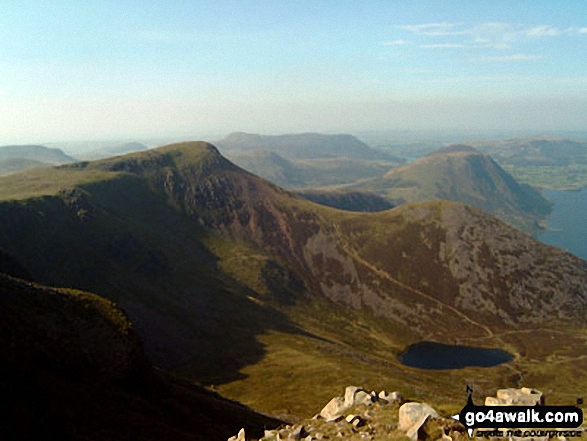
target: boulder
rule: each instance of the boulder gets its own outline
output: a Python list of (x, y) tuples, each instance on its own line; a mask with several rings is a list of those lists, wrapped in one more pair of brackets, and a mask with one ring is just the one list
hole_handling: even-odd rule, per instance
[(363, 404), (368, 406), (373, 404), (377, 398), (376, 395), (374, 396), (370, 394), (365, 391), (360, 390), (354, 395), (353, 406)]
[(418, 431), (430, 417), (437, 418), (438, 416), (437, 412), (430, 406), (428, 404), (412, 402), (410, 403), (406, 403), (401, 406), (399, 410), (399, 429), (406, 431), (406, 436), (412, 440), (417, 440), (418, 436)]
[(363, 400), (369, 397), (369, 393), (365, 390), (361, 388), (353, 386), (349, 386), (345, 389), (344, 402), (348, 409), (349, 408), (358, 404)]
[(361, 404), (365, 404), (369, 405), (373, 403), (376, 398), (364, 389), (353, 386), (348, 386), (345, 390), (344, 398), (342, 397), (335, 397), (322, 409), (319, 415), (327, 421), (327, 422), (334, 421), (341, 417), (343, 413), (354, 406)]
[(321, 410), (320, 415), (323, 418), (328, 422), (334, 421), (338, 419), (344, 412), (348, 408), (345, 404), (345, 399), (341, 397), (335, 397)]

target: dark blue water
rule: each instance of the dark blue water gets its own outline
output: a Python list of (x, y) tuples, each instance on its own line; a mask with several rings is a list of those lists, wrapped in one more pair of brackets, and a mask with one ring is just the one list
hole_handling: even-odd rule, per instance
[(580, 257), (587, 260), (587, 188), (584, 188), (579, 191), (563, 191), (547, 190), (543, 192), (544, 196), (554, 203), (553, 212), (547, 220), (549, 229), (543, 233), (540, 234), (536, 237), (543, 242), (552, 245), (563, 248)]
[(449, 345), (427, 341), (423, 341), (418, 343), (411, 345), (400, 355), (400, 361), (407, 366), (428, 369), (455, 369), (473, 366), (482, 367), (492, 367), (512, 360), (514, 356), (500, 349), (474, 347), (459, 345)]

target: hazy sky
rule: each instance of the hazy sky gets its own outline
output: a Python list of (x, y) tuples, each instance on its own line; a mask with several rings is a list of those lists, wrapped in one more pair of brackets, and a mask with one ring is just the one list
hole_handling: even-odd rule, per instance
[(266, 133), (313, 131), (345, 132), (376, 129), (587, 130), (587, 2), (583, 0), (399, 1), (301, 1), (222, 1), (146, 1), (23, 1), (1, 0), (0, 5), (0, 139), (1, 143), (176, 135), (196, 133), (226, 133), (236, 130)]

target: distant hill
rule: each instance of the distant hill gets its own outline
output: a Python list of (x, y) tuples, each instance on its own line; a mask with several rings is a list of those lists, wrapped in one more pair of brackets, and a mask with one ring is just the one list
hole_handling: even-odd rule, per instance
[(390, 156), (382, 152), (375, 150), (351, 135), (330, 135), (314, 133), (294, 134), (271, 136), (236, 132), (217, 142), (217, 147), (223, 152), (230, 150), (265, 150), (277, 153), (288, 159), (344, 158), (367, 160), (393, 160)]
[(405, 201), (411, 202), (438, 199), (444, 199), (469, 204), (496, 216), (528, 232), (536, 232), (539, 223), (551, 211), (551, 204), (535, 189), (525, 184), (520, 184), (491, 158), (466, 145), (453, 145), (431, 153), (415, 162), (391, 170), (382, 177), (350, 186), (349, 189), (368, 190), (385, 197), (389, 200), (398, 202)]
[(292, 189), (315, 189), (319, 187), (349, 183), (383, 174), (390, 168), (400, 164), (401, 160), (371, 148), (351, 135), (326, 135), (313, 133), (292, 135), (269, 136), (240, 133), (234, 133), (218, 143), (218, 147), (227, 158), (243, 168), (276, 184)]
[(62, 150), (55, 148), (50, 148), (39, 145), (12, 145), (0, 147), (0, 175), (12, 173), (33, 168), (37, 168), (48, 167), (70, 163), (78, 161), (76, 159), (66, 154)]
[(303, 166), (298, 166), (291, 161), (274, 152), (263, 150), (246, 150), (244, 151), (232, 151), (227, 153), (227, 157), (233, 162), (244, 169), (250, 172), (281, 186), (292, 188), (302, 187), (306, 184), (307, 174)]
[(0, 147), (0, 160), (3, 160), (19, 158), (32, 160), (53, 165), (59, 165), (69, 163), (76, 162), (76, 159), (66, 154), (62, 150), (55, 148), (50, 148), (40, 145), (10, 145)]
[[(151, 362), (204, 385), (212, 384), (219, 393), (255, 409), (287, 419), (309, 414), (332, 397), (332, 389), (360, 383), (375, 389), (409, 390), (411, 395), (463, 401), (463, 388), (454, 386), (464, 379), (478, 391), (518, 383), (521, 377), (537, 388), (554, 389), (565, 397), (587, 388), (587, 361), (578, 356), (587, 350), (583, 332), (587, 308), (587, 261), (542, 243), (472, 206), (444, 200), (408, 203), (378, 213), (355, 213), (317, 205), (241, 169), (223, 157), (213, 145), (201, 142), (185, 142), (105, 160), (79, 163), (0, 178), (0, 245), (24, 271), (43, 285), (73, 287), (106, 297), (127, 312)], [(398, 356), (408, 345), (422, 340), (501, 348), (516, 356), (513, 362), (487, 369), (469, 368), (456, 371), (427, 371), (403, 366)], [(484, 165), (484, 156), (464, 151), (425, 158), (442, 164), (444, 156), (482, 156), (471, 163)], [(193, 408), (180, 402), (175, 407), (189, 412)]]

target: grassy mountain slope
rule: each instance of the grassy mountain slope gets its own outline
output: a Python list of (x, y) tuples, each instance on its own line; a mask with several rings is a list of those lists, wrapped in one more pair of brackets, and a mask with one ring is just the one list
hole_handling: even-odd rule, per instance
[[(90, 163), (80, 163), (47, 171), (42, 180), (54, 184), (40, 189), (38, 175), (20, 175), (19, 196), (0, 203), (0, 244), (40, 283), (86, 289), (112, 299), (129, 313), (152, 361), (207, 384), (216, 384), (222, 393), (261, 410), (287, 416), (301, 416), (330, 399), (333, 389), (356, 383), (441, 400), (462, 398), (461, 384), (470, 383), (483, 392), (529, 380), (532, 385), (571, 394), (587, 380), (576, 352), (585, 346), (584, 313), (587, 302), (587, 263), (565, 252), (540, 243), (477, 209), (446, 201), (407, 204), (381, 213), (349, 213), (313, 204), (240, 169), (222, 157), (214, 147), (205, 143), (185, 143)], [(503, 347), (516, 355), (515, 362), (489, 369), (470, 368), (460, 371), (428, 372), (402, 366), (396, 357), (406, 345), (423, 339)], [(0, 178), (0, 189), (10, 181)], [(523, 337), (532, 331), (532, 341)]]
[(50, 288), (0, 274), (0, 353), (2, 357), (0, 368), (0, 407), (3, 417), (0, 427), (0, 438), (12, 440), (47, 439), (98, 440), (126, 439), (147, 440), (224, 440), (241, 427), (246, 426), (250, 432), (261, 434), (264, 426), (275, 426), (278, 422), (257, 414), (241, 405), (223, 399), (194, 385), (153, 369), (144, 356), (139, 339), (126, 315), (111, 302), (95, 295), (76, 290)]
[(518, 183), (494, 161), (488, 156), (482, 154), (467, 146), (453, 146), (435, 152), (407, 165), (392, 170), (381, 177), (349, 187), (374, 192), (394, 201), (419, 201), (437, 199), (445, 199), (469, 204), (485, 211), (529, 232), (537, 231), (538, 224), (550, 211), (551, 205), (538, 191), (527, 185)]
[(9, 159), (0, 160), (0, 175), (4, 175), (21, 171), (34, 168), (49, 167), (53, 165), (48, 163), (40, 161), (30, 159), (20, 158), (7, 158)]

